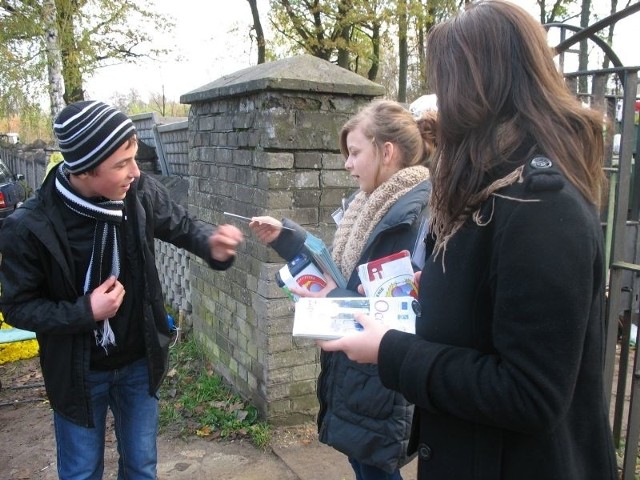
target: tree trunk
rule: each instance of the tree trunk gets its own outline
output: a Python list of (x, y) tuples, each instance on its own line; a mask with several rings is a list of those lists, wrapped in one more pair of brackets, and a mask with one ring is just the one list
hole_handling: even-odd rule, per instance
[(418, 55), (417, 61), (418, 63), (418, 96), (424, 94), (427, 90), (426, 50), (426, 24), (424, 16), (420, 15), (416, 22), (417, 49)]
[(408, 64), (407, 28), (407, 5), (406, 0), (398, 0), (398, 8), (397, 12), (398, 16), (398, 49), (399, 59), (398, 82), (398, 102), (404, 103), (406, 102), (407, 86)]
[(338, 58), (338, 66), (344, 68), (349, 69), (349, 61), (351, 58), (348, 47), (351, 42), (351, 33), (353, 29), (353, 25), (349, 22), (345, 21), (345, 17), (349, 14), (349, 12), (352, 7), (351, 2), (346, 2), (342, 1), (338, 3), (338, 13), (336, 17), (336, 27), (332, 37), (337, 35), (337, 40), (342, 40), (337, 42)]
[(62, 71), (65, 89), (64, 98), (67, 104), (84, 100), (83, 80), (79, 61), (77, 54), (79, 50), (75, 43), (75, 17), (78, 13), (76, 3), (63, 0), (54, 0), (56, 8), (59, 42), (62, 61)]
[(380, 62), (380, 24), (376, 22), (373, 26), (372, 31), (372, 35), (371, 39), (372, 43), (372, 49), (371, 66), (368, 72), (367, 78), (372, 81), (375, 81), (378, 73)]
[[(615, 26), (615, 22), (608, 26), (607, 35), (607, 43), (612, 46), (613, 43), (613, 39)], [(610, 4), (611, 6), (610, 15), (616, 13), (618, 1), (616, 0), (611, 0)], [(605, 69), (609, 68), (610, 64), (610, 59), (605, 55), (602, 68)]]
[(338, 43), (337, 53), (337, 65), (345, 69), (349, 69), (350, 53), (347, 47), (351, 41), (351, 35), (353, 27), (350, 23), (345, 22), (345, 18), (349, 12), (349, 9), (352, 8), (349, 2), (340, 2), (338, 6), (337, 26), (337, 35), (343, 41)]
[(64, 99), (64, 80), (62, 74), (62, 61), (60, 53), (58, 30), (56, 20), (56, 8), (54, 0), (44, 0), (43, 7), (43, 12), (46, 28), (46, 52), (48, 72), (48, 87), (50, 102), (50, 110), (51, 118), (55, 119), (60, 111), (64, 108), (65, 104)]
[[(580, 71), (584, 71), (588, 69), (588, 40), (584, 40), (580, 42), (579, 52), (578, 69)], [(585, 28), (589, 26), (591, 2), (591, 0), (582, 0), (582, 6), (580, 20), (580, 27)], [(579, 86), (578, 91), (584, 94), (588, 94), (588, 78), (585, 76), (579, 76)]]
[(547, 23), (552, 23), (556, 21), (564, 0), (555, 0), (549, 11), (547, 8), (547, 4), (545, 0), (537, 0), (539, 8), (540, 14), (540, 23), (544, 24)]
[(266, 46), (263, 29), (261, 23), (258, 9), (257, 4), (257, 0), (247, 0), (250, 6), (253, 20), (253, 30), (255, 31), (258, 54), (257, 64), (265, 63), (266, 53)]

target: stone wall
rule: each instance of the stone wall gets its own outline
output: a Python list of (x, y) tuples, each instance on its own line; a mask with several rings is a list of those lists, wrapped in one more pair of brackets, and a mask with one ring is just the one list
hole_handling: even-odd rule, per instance
[(186, 119), (178, 122), (161, 125), (157, 127), (158, 134), (160, 138), (160, 147), (167, 166), (168, 174), (174, 176), (187, 177), (189, 173), (188, 121)]
[[(243, 70), (182, 96), (181, 102), (191, 104), (189, 119), (189, 209), (198, 217), (215, 224), (229, 222), (222, 214), (226, 211), (246, 216), (265, 215), (291, 218), (330, 244), (335, 227), (330, 215), (357, 186), (344, 169), (344, 160), (339, 153), (337, 137), (342, 124), (373, 97), (382, 94), (382, 87), (315, 57), (300, 56)], [(232, 268), (225, 272), (212, 272), (199, 258), (191, 261), (191, 294), (193, 330), (198, 340), (206, 346), (216, 369), (243, 395), (251, 399), (272, 423), (297, 423), (314, 417), (318, 407), (315, 389), (319, 366), (319, 350), (313, 341), (292, 338), (293, 304), (276, 285), (275, 274), (284, 262), (269, 248), (259, 243), (244, 224), (240, 224), (247, 237)]]
[(137, 135), (139, 139), (152, 146), (156, 147), (156, 137), (154, 133), (154, 130), (159, 123), (165, 123), (160, 121), (161, 117), (154, 112), (149, 112), (133, 115), (130, 117), (136, 128)]
[[(171, 119), (158, 117), (154, 114), (143, 114), (132, 117), (141, 138), (148, 144), (154, 147), (158, 156), (158, 164), (155, 172), (161, 173), (166, 185), (172, 193), (172, 197), (186, 208), (188, 208), (188, 181), (185, 177), (188, 173), (188, 123), (186, 119), (180, 118)], [(190, 254), (184, 250), (157, 239), (155, 245), (156, 265), (160, 273), (165, 301), (177, 315), (176, 324), (180, 318), (180, 327), (184, 329), (190, 329), (191, 300), (190, 279)]]

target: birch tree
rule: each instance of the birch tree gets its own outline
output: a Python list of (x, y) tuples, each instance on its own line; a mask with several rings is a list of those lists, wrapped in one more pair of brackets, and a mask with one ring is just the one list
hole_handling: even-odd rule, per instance
[(52, 110), (59, 108), (60, 70), (64, 85), (64, 102), (69, 103), (84, 99), (84, 82), (101, 67), (116, 63), (134, 63), (143, 58), (155, 58), (167, 53), (166, 49), (155, 49), (152, 42), (158, 35), (169, 31), (173, 26), (172, 21), (153, 12), (152, 0), (133, 1), (129, 0), (0, 0), (0, 95), (9, 92), (21, 92), (26, 101), (32, 101), (45, 92), (55, 96), (52, 100)]
[(43, 5), (43, 17), (45, 25), (46, 53), (48, 72), (48, 85), (50, 104), (50, 110), (51, 118), (54, 119), (65, 106), (64, 97), (64, 83), (62, 62), (56, 18), (56, 8), (54, 0), (44, 0)]

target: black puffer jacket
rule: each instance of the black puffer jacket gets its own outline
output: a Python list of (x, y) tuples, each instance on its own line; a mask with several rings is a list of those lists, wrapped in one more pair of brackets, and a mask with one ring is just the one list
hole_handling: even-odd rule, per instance
[[(377, 467), (391, 473), (408, 461), (407, 450), (413, 408), (402, 395), (386, 388), (382, 385), (376, 365), (352, 363), (342, 352), (331, 353), (322, 351), (321, 356), (321, 372), (318, 380), (317, 393), (320, 404), (318, 423), (320, 441), (363, 463)], [(427, 206), (431, 188), (431, 183), (425, 180), (398, 200), (376, 226), (366, 242), (358, 265), (405, 249), (413, 252), (421, 241), (417, 239), (419, 229), (428, 219)], [(299, 253), (306, 236), (304, 229), (286, 218), (284, 224), (295, 229), (294, 233), (283, 229), (279, 237), (271, 245), (284, 259), (291, 260)], [(355, 268), (347, 283), (347, 289), (335, 289), (329, 294), (333, 297), (358, 297), (357, 288), (360, 282)]]
[[(78, 291), (67, 235), (59, 208), (55, 201), (54, 175), (49, 175), (35, 196), (7, 218), (0, 232), (0, 250), (2, 257), (0, 268), (0, 307), (7, 322), (13, 326), (36, 332), (40, 348), (40, 361), (48, 397), (53, 409), (75, 423), (85, 426), (92, 426), (92, 416), (85, 377), (89, 370), (90, 346), (95, 326), (88, 296)], [(143, 296), (143, 331), (146, 355), (149, 367), (150, 395), (156, 393), (167, 371), (170, 336), (159, 277), (155, 266), (154, 249), (154, 238), (164, 240), (206, 259), (212, 268), (220, 270), (228, 268), (233, 262), (217, 262), (210, 258), (208, 239), (214, 227), (191, 218), (182, 207), (172, 201), (166, 188), (155, 179), (142, 173), (140, 179), (135, 181), (125, 199), (126, 209), (130, 214), (127, 220), (134, 222), (140, 258), (142, 285), (138, 290)]]

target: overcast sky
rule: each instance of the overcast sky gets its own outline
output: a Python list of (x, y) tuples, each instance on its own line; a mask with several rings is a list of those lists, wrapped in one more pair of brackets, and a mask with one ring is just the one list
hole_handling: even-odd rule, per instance
[[(250, 41), (249, 34), (252, 21), (249, 3), (245, 0), (155, 0), (156, 11), (174, 19), (175, 27), (171, 36), (158, 39), (157, 46), (173, 46), (174, 50), (170, 60), (159, 62), (148, 62), (143, 65), (120, 65), (107, 67), (100, 70), (86, 83), (87, 97), (109, 102), (116, 92), (126, 94), (132, 89), (137, 90), (145, 101), (151, 92), (162, 92), (163, 86), (167, 99), (179, 101), (179, 96), (235, 71), (255, 65), (257, 58), (256, 46)], [(637, 39), (640, 16), (640, 11), (617, 23), (613, 49), (619, 56), (625, 66), (640, 66), (640, 50)], [(258, 6), (264, 28), (268, 28), (267, 15), (269, 0), (258, 0)], [(594, 0), (600, 18), (606, 16), (608, 0)], [(537, 17), (535, 0), (514, 0), (526, 7)]]
[[(133, 88), (139, 92), (144, 100), (149, 92), (161, 92), (163, 87), (167, 98), (178, 101), (181, 95), (235, 71), (255, 65), (257, 61), (257, 52), (249, 37), (252, 20), (249, 4), (246, 0), (155, 0), (155, 11), (174, 20), (175, 26), (171, 35), (160, 39), (153, 45), (157, 47), (170, 46), (174, 49), (169, 59), (161, 62), (148, 61), (141, 65), (116, 65), (100, 69), (86, 84), (87, 97), (108, 101), (116, 91), (125, 94)], [(267, 22), (266, 16), (269, 0), (258, 0), (258, 6), (263, 24)]]

